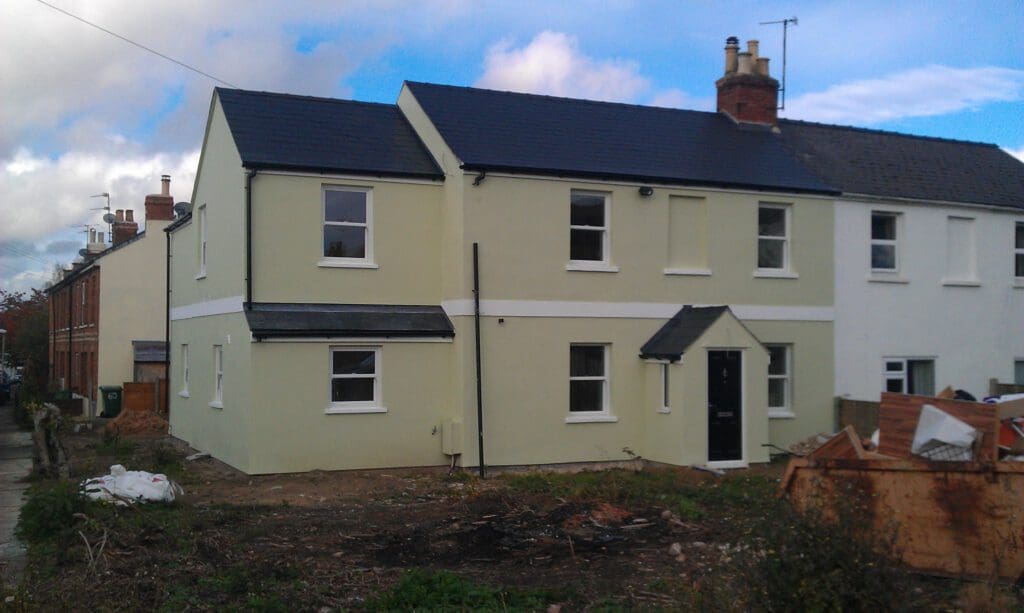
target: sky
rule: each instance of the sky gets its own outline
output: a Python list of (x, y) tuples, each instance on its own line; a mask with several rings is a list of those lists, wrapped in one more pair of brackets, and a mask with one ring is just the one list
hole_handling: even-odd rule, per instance
[[(758, 39), (775, 77), (782, 75), (782, 25), (760, 23), (797, 17), (788, 30), (785, 117), (997, 144), (1024, 161), (1024, 3), (1020, 0), (822, 1), (639, 0), (631, 1), (350, 0), (273, 2), (262, 0), (44, 0), (111, 33), (100, 31), (37, 0), (2, 0), (0, 14), (0, 290), (19, 291), (43, 287), (57, 266), (67, 266), (84, 246), (86, 225), (103, 230), (100, 193), (109, 193), (111, 208), (143, 210), (144, 195), (159, 192), (161, 174), (172, 175), (171, 192), (177, 202), (190, 200), (213, 87), (218, 86), (395, 103), (404, 79), (699, 110), (714, 111), (714, 81), (723, 74), (725, 38)], [(143, 50), (118, 36), (152, 49)]]

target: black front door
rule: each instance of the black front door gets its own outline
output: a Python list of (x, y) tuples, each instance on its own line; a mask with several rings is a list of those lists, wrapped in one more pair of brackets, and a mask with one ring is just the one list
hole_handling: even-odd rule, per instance
[(709, 461), (742, 460), (742, 450), (741, 409), (742, 405), (741, 378), (741, 351), (708, 351), (708, 419)]

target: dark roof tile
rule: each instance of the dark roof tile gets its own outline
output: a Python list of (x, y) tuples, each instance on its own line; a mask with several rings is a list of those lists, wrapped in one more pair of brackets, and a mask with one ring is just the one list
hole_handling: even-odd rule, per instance
[(273, 337), (454, 337), (453, 324), (440, 306), (289, 303), (254, 303), (245, 313), (251, 331), (257, 339)]
[(678, 361), (690, 346), (694, 342), (709, 328), (716, 322), (723, 313), (730, 309), (726, 306), (698, 307), (686, 305), (667, 322), (641, 347), (640, 357), (647, 359), (660, 359), (672, 361)]

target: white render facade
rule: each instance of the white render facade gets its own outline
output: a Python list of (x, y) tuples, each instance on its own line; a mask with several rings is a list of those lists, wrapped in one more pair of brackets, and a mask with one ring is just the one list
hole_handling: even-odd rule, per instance
[(949, 386), (964, 390), (980, 398), (988, 394), (990, 378), (1012, 383), (1024, 365), (1024, 277), (1017, 262), (1022, 252), (1019, 235), (1024, 235), (1024, 211), (995, 207), (848, 197), (835, 201), (835, 392), (838, 397), (878, 401), (880, 392), (888, 390), (929, 395)]

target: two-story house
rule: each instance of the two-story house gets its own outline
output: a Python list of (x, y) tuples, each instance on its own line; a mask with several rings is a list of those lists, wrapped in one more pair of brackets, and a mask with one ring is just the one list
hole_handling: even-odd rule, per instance
[(835, 333), (836, 395), (876, 401), (880, 391), (932, 395), (947, 386), (963, 389), (980, 398), (988, 394), (989, 378), (1024, 381), (1024, 165), (994, 145), (914, 136), (880, 131), (782, 120), (779, 136), (801, 161), (844, 194), (835, 202)]
[(664, 463), (734, 466), (767, 460), (767, 443), (782, 444), (832, 426), (833, 368), (833, 201), (838, 192), (790, 154), (773, 130), (776, 83), (754, 47), (743, 53), (730, 41), (726, 74), (718, 83), (721, 113), (685, 111), (406, 82), (395, 106), (217, 88), (212, 100), (190, 215), (170, 225), (172, 434), (249, 473), (446, 464), (520, 465), (624, 460), (636, 455)]
[[(139, 345), (163, 347), (166, 330), (165, 310), (166, 296), (166, 241), (162, 231), (174, 218), (174, 203), (169, 191), (170, 177), (163, 175), (160, 193), (146, 196), (144, 203), (146, 229), (139, 233), (133, 210), (117, 210), (112, 225), (109, 247), (104, 241), (102, 233), (90, 232), (90, 240), (79, 261), (48, 289), (50, 317), (49, 344), (51, 381), (54, 386), (87, 398), (94, 414), (105, 410), (99, 394), (99, 386), (116, 386), (135, 379), (137, 364), (136, 350)], [(165, 358), (149, 355), (146, 360), (158, 359), (161, 366)]]

